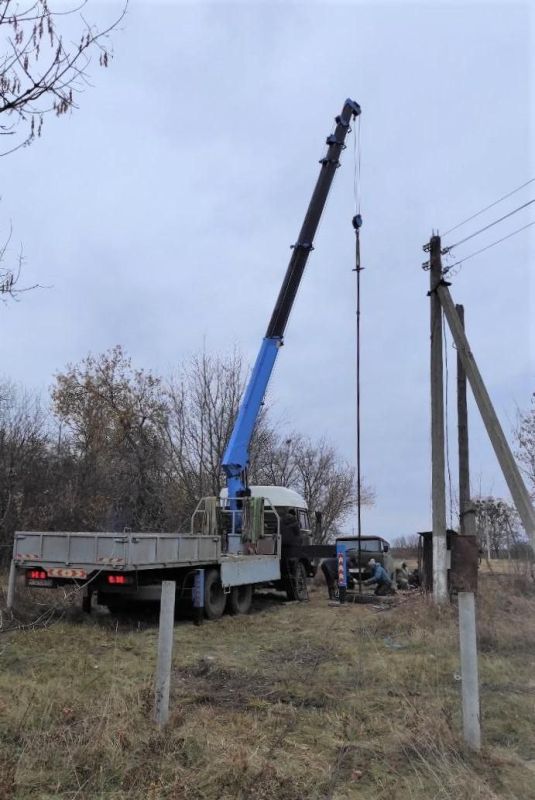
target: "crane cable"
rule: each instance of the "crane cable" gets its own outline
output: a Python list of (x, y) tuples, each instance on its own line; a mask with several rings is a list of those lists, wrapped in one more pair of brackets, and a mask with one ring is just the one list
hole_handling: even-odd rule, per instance
[(361, 504), (362, 500), (361, 481), (361, 439), (360, 390), (360, 346), (361, 342), (360, 329), (361, 300), (360, 295), (360, 274), (362, 270), (360, 250), (360, 229), (362, 225), (361, 206), (361, 191), (360, 187), (361, 177), (360, 114), (357, 122), (358, 134), (354, 129), (354, 191), (355, 213), (352, 222), (355, 233), (355, 266), (353, 270), (356, 274), (356, 420), (357, 470), (357, 518), (358, 564), (359, 568), (358, 577), (359, 594), (362, 594), (361, 536), (362, 532), (361, 523)]

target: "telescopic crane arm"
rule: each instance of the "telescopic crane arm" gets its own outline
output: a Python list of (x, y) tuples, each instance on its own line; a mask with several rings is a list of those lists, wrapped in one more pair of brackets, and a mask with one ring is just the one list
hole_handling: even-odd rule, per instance
[(326, 142), (328, 149), (325, 157), (320, 160), (321, 168), (297, 242), (293, 247), (293, 251), (275, 307), (242, 400), (238, 415), (221, 464), (227, 477), (228, 494), (232, 508), (237, 506), (237, 498), (247, 494), (247, 469), (249, 462), (249, 447), (279, 349), (282, 345), (285, 329), (310, 252), (313, 248), (313, 241), (328, 195), (336, 169), (340, 164), (339, 160), (352, 119), (361, 113), (360, 105), (347, 98), (341, 113), (336, 119), (336, 127), (334, 133), (328, 136)]

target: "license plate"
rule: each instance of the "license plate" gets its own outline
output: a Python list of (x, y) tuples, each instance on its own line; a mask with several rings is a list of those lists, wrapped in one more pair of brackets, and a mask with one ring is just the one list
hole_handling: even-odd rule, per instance
[(27, 579), (27, 586), (35, 586), (39, 587), (50, 588), (54, 587), (54, 581), (51, 579)]

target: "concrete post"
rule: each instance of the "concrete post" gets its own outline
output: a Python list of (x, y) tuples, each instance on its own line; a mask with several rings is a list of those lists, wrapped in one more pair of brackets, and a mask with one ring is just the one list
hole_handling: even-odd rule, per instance
[(7, 600), (6, 604), (8, 609), (12, 609), (14, 606), (16, 586), (16, 569), (14, 560), (12, 559), (11, 561), (8, 581), (7, 596)]
[(479, 750), (481, 746), (479, 691), (478, 662), (476, 630), (475, 605), (475, 600), (473, 592), (458, 592), (460, 649), (462, 686), (463, 727), (465, 741), (473, 750)]
[(174, 614), (176, 585), (175, 581), (163, 581), (162, 586), (159, 625), (158, 654), (156, 675), (154, 719), (161, 728), (168, 721), (169, 711), (170, 678), (171, 672), (174, 625)]
[[(469, 463), (469, 446), (466, 375), (459, 352), (457, 354), (457, 398), (458, 432), (459, 490), (459, 504), (460, 530), (461, 534), (475, 535), (475, 518), (474, 507), (471, 501)], [(461, 324), (464, 330), (464, 309), (462, 305), (455, 305)]]

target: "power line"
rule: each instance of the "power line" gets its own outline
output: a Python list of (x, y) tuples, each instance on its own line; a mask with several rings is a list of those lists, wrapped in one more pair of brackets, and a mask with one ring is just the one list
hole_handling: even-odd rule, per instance
[(448, 230), (442, 235), (445, 236), (477, 217), (496, 205), (532, 183), (535, 182), (535, 178), (534, 177), (516, 188), (485, 207), (468, 218), (459, 223)]
[(535, 203), (535, 198), (534, 198), (524, 204), (485, 226), (456, 243), (448, 246), (442, 250), (443, 255), (448, 252), (473, 238), (483, 232), (527, 207), (534, 203)]
[(463, 258), (448, 266), (443, 270), (443, 274), (445, 274), (455, 267), (461, 264), (465, 261), (481, 253), (506, 240), (535, 224), (535, 220), (527, 224), (483, 248), (470, 254)]

